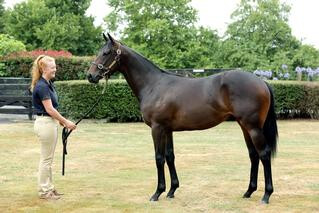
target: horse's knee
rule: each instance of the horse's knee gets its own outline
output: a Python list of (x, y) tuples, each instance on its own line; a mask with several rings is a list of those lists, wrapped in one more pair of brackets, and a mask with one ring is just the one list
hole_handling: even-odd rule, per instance
[(164, 156), (163, 156), (160, 154), (156, 154), (156, 157), (155, 158), (157, 167), (161, 167), (165, 164), (165, 160)]
[(172, 150), (168, 150), (165, 154), (165, 156), (167, 163), (173, 163), (175, 159), (175, 156), (173, 151)]

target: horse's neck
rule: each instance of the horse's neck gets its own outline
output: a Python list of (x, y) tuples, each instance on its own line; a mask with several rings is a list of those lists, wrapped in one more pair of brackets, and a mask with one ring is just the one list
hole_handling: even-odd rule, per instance
[(145, 58), (136, 53), (131, 50), (129, 50), (124, 61), (125, 62), (121, 61), (122, 65), (122, 72), (125, 78), (132, 90), (135, 95), (138, 99), (140, 101), (145, 97), (148, 92), (152, 90), (152, 89), (157, 83), (161, 77), (166, 74), (161, 72), (159, 68)]

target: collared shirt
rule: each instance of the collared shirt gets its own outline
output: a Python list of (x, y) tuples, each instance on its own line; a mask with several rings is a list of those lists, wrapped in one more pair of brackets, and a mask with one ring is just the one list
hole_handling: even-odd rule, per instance
[(55, 109), (59, 108), (58, 107), (58, 99), (57, 94), (54, 87), (53, 83), (50, 81), (45, 80), (43, 77), (41, 77), (34, 87), (32, 95), (32, 99), (33, 105), (36, 110), (37, 115), (39, 113), (47, 114), (47, 113), (42, 102), (44, 100), (51, 99), (52, 104)]

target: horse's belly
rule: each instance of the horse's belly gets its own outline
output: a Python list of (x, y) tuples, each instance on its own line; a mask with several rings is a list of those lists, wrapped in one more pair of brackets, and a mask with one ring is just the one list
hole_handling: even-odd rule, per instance
[(218, 113), (211, 109), (207, 109), (203, 108), (195, 111), (190, 111), (180, 112), (176, 114), (175, 118), (172, 123), (172, 129), (176, 131), (189, 130), (198, 130), (210, 128), (215, 126), (219, 124), (223, 121), (224, 121), (227, 116), (227, 115), (222, 113)]

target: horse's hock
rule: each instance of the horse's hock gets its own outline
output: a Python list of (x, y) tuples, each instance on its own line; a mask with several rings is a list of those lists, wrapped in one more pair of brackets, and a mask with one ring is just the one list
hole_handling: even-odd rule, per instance
[(31, 78), (0, 78), (0, 113), (3, 114), (24, 114), (28, 115), (29, 119), (32, 120), (32, 118), (34, 111), (32, 104), (32, 96), (30, 90), (29, 90)]

